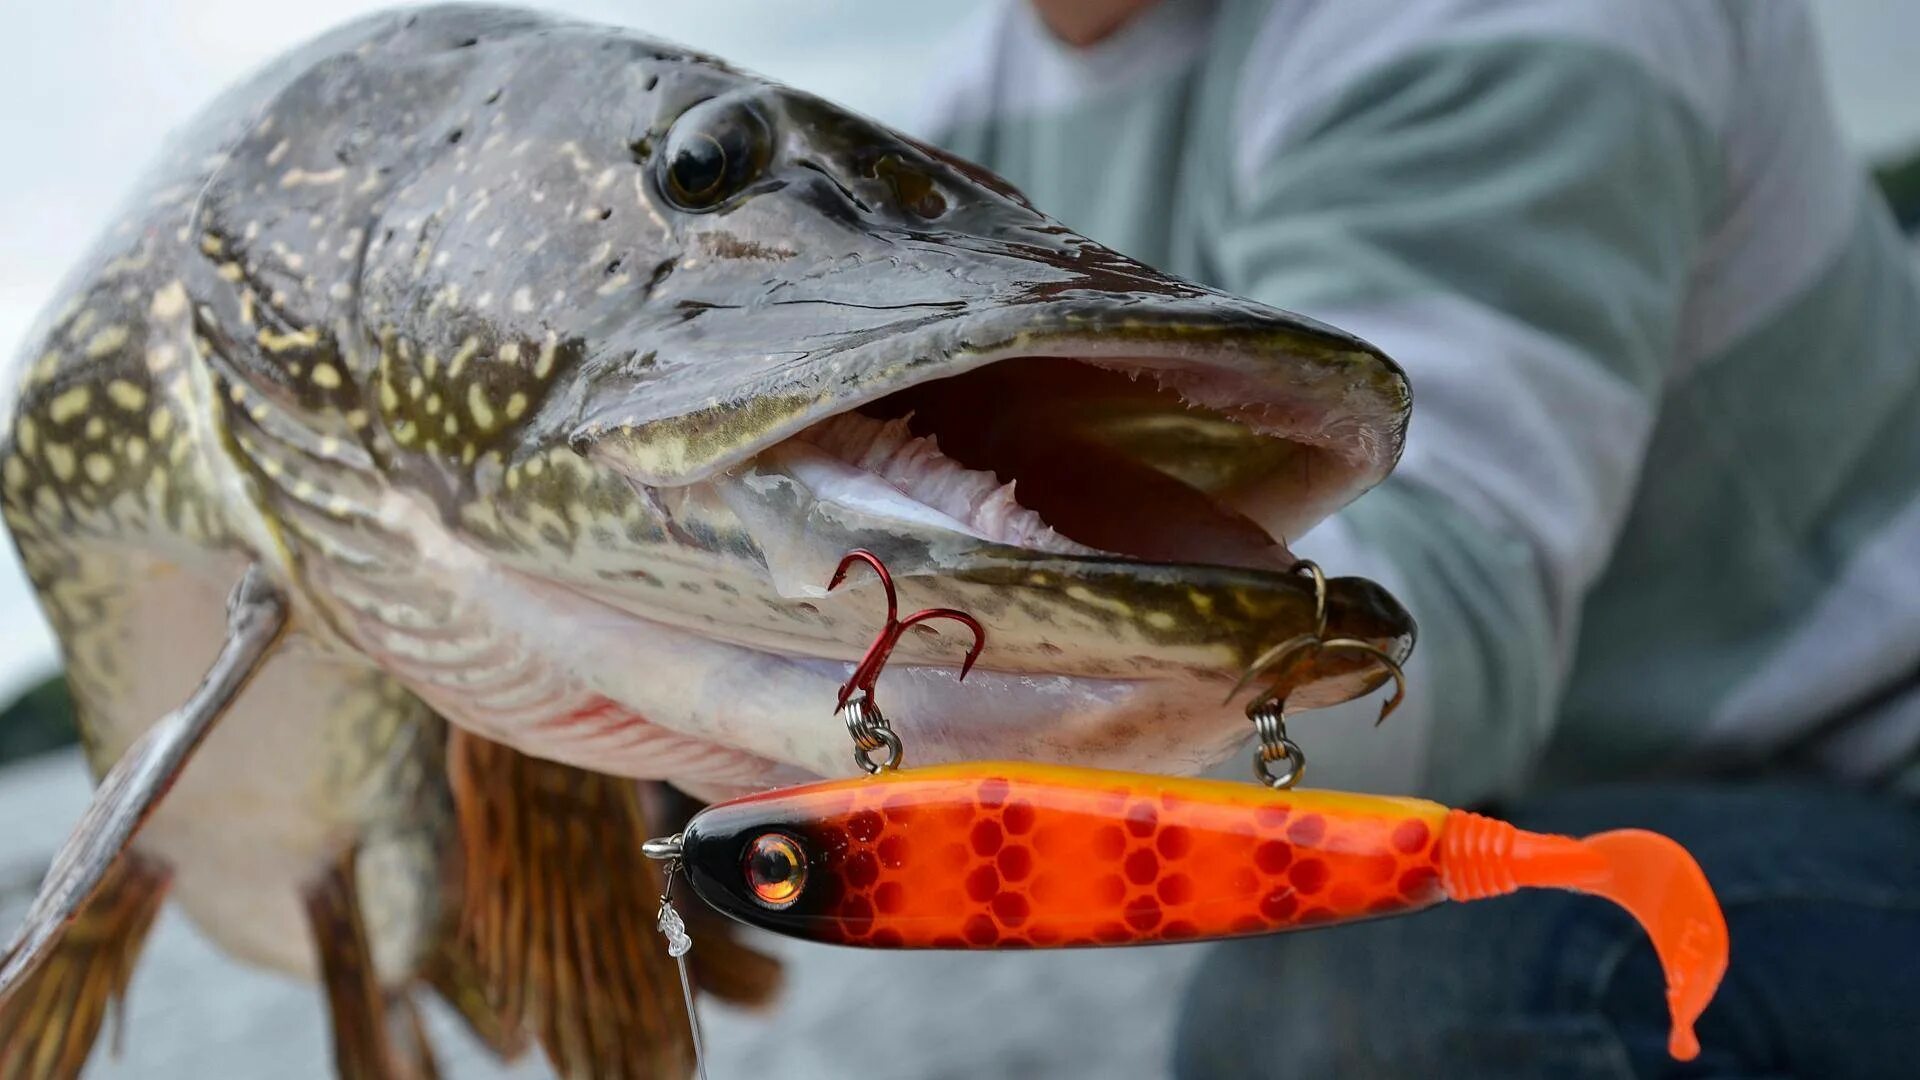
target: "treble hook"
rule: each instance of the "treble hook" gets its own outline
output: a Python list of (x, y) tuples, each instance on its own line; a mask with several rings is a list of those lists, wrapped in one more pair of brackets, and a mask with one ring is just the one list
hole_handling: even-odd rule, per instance
[[(1259, 676), (1293, 654), (1304, 650), (1357, 652), (1373, 657), (1385, 668), (1395, 684), (1395, 693), (1382, 707), (1376, 721), (1377, 727), (1401, 705), (1406, 695), (1407, 685), (1403, 668), (1391, 655), (1373, 644), (1355, 639), (1341, 638), (1323, 641), (1310, 634), (1303, 634), (1273, 647), (1256, 659), (1241, 676), (1227, 696), (1226, 701), (1230, 701)], [(1274, 703), (1283, 705), (1291, 688), (1284, 687), (1285, 677), (1278, 679), (1248, 707), (1250, 713), (1261, 704)]]
[[(1382, 707), (1376, 721), (1377, 727), (1402, 704), (1406, 694), (1407, 685), (1403, 668), (1389, 653), (1367, 642), (1349, 638), (1324, 639), (1327, 618), (1326, 579), (1318, 566), (1308, 559), (1295, 564), (1294, 570), (1307, 573), (1313, 581), (1315, 589), (1315, 629), (1287, 640), (1265, 651), (1249, 665), (1228, 693), (1223, 703), (1230, 702), (1261, 674), (1305, 651), (1337, 651), (1358, 652), (1372, 657), (1385, 667), (1395, 684), (1395, 693)], [(1282, 675), (1247, 707), (1250, 716), (1263, 705), (1283, 706), (1292, 687), (1282, 686), (1286, 679)]]
[(877, 679), (904, 632), (914, 625), (939, 619), (960, 622), (972, 632), (973, 640), (960, 672), (959, 680), (964, 680), (984, 647), (985, 630), (973, 616), (953, 608), (929, 608), (914, 613), (903, 619), (898, 618), (897, 594), (889, 571), (876, 554), (864, 549), (855, 549), (844, 555), (827, 586), (829, 592), (843, 583), (849, 570), (857, 561), (869, 565), (877, 575), (883, 587), (887, 603), (886, 621), (847, 681), (840, 690), (835, 709), (843, 708), (855, 693), (863, 693), (869, 702), (873, 701)]

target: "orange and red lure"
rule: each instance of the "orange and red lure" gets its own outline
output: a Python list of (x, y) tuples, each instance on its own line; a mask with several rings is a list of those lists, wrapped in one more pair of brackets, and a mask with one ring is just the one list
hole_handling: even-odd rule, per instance
[[(659, 842), (658, 857), (675, 859), (701, 900), (747, 924), (812, 941), (879, 948), (998, 949), (1120, 945), (1254, 935), (1412, 912), (1446, 901), (1472, 901), (1533, 887), (1573, 890), (1607, 898), (1630, 912), (1649, 934), (1666, 976), (1673, 1056), (1691, 1060), (1700, 1049), (1692, 1027), (1716, 991), (1728, 961), (1728, 935), (1721, 909), (1701, 869), (1684, 847), (1657, 833), (1625, 829), (1579, 839), (1527, 832), (1495, 819), (1422, 801), (1005, 761), (897, 770), (901, 748), (872, 702), (874, 683), (903, 630), (929, 618), (957, 619), (976, 635), (967, 666), (978, 656), (983, 630), (965, 613), (939, 608), (899, 619), (890, 575), (877, 557), (860, 550), (841, 562), (835, 585), (854, 561), (867, 561), (880, 577), (888, 599), (887, 622), (840, 696), (843, 708), (857, 694), (864, 707), (851, 722), (861, 764), (875, 775), (768, 792), (710, 806), (692, 819), (681, 836)], [(883, 747), (891, 752), (883, 765), (866, 756)]]
[(685, 875), (700, 899), (743, 922), (810, 941), (883, 948), (1001, 949), (1116, 945), (1253, 935), (1416, 911), (1446, 901), (1472, 901), (1530, 887), (1569, 889), (1605, 897), (1627, 909), (1648, 931), (1667, 976), (1672, 1054), (1686, 1060), (1699, 1052), (1691, 1027), (1711, 998), (1726, 967), (1729, 937), (1719, 907), (1701, 870), (1681, 845), (1659, 834), (1629, 829), (1579, 839), (1526, 832), (1504, 822), (1422, 800), (1313, 791), (1276, 791), (1255, 785), (1009, 762), (917, 768), (772, 792), (713, 805), (690, 821), (679, 848)]

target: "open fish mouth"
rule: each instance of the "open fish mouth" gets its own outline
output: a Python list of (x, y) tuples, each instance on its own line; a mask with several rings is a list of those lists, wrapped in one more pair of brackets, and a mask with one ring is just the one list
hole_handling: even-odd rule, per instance
[[(726, 522), (697, 535), (743, 534), (780, 599), (745, 622), (718, 617), (680, 627), (746, 651), (715, 663), (688, 641), (629, 648), (626, 655), (675, 649), (673, 672), (710, 669), (724, 725), (699, 734), (820, 772), (846, 768), (845, 746), (819, 717), (878, 624), (875, 597), (828, 595), (825, 587), (842, 555), (856, 546), (878, 552), (898, 579), (904, 604), (965, 609), (987, 626), (987, 648), (965, 689), (956, 685), (959, 643), (909, 635), (886, 679), (888, 708), (910, 719), (917, 760), (994, 755), (1192, 770), (1230, 751), (1247, 729), (1220, 697), (1255, 655), (1312, 627), (1324, 601), (1328, 636), (1361, 640), (1402, 661), (1413, 647), (1413, 621), (1382, 587), (1360, 578), (1331, 576), (1321, 597), (1286, 542), (1366, 489), (1392, 466), (1407, 411), (1399, 370), (1361, 341), (1288, 315), (1205, 294), (1197, 308), (1170, 304), (1154, 323), (1136, 306), (1108, 321), (1086, 314), (1012, 334), (998, 347), (935, 352), (941, 343), (982, 337), (967, 324), (873, 342), (842, 362), (876, 373), (851, 392), (801, 408), (713, 456), (706, 471), (668, 483), (646, 473), (648, 428), (607, 443), (631, 480), (683, 521)], [(1351, 699), (1381, 686), (1389, 672), (1360, 653), (1327, 651), (1296, 669), (1295, 706), (1314, 707)], [(704, 432), (676, 417), (675, 437), (697, 446)], [(620, 697), (639, 702), (638, 675)]]
[[(782, 597), (818, 604), (838, 558), (856, 546), (878, 552), (893, 569), (910, 601), (969, 609), (991, 628), (983, 669), (1100, 678), (1202, 677), (1228, 681), (1260, 651), (1312, 627), (1320, 598), (1286, 544), (1384, 476), (1397, 456), (1409, 401), (1399, 369), (1362, 340), (1298, 317), (1157, 276), (1127, 294), (1085, 290), (1047, 303), (998, 305), (869, 335), (847, 350), (823, 350), (784, 388), (755, 387), (737, 403), (620, 428), (595, 441), (593, 450), (679, 517), (707, 497), (723, 503)], [(1413, 623), (1387, 593), (1366, 580), (1334, 577), (1324, 598), (1330, 634), (1366, 640), (1399, 659), (1412, 649)], [(705, 629), (768, 650), (827, 657), (856, 655), (863, 640), (853, 625), (798, 627), (776, 624)], [(1346, 655), (1335, 659), (1307, 694), (1328, 702), (1369, 690), (1384, 675)], [(932, 661), (934, 649), (907, 647), (904, 662)]]
[[(1326, 433), (1342, 419), (1255, 399), (1247, 388), (1193, 367), (1158, 366), (1144, 359), (1030, 355), (995, 362), (895, 392), (813, 424), (760, 455), (763, 462), (775, 458), (822, 497), (973, 535), (983, 540), (1041, 553), (1283, 570), (1295, 563), (1286, 542), (1351, 495), (1373, 463), (1325, 445)], [(1295, 440), (1305, 430), (1315, 441)]]

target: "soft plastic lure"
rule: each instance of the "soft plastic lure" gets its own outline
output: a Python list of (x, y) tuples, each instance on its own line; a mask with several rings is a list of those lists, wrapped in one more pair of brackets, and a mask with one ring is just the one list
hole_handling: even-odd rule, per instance
[(1688, 1060), (1699, 1052), (1692, 1026), (1713, 995), (1727, 964), (1728, 936), (1719, 905), (1694, 858), (1668, 837), (1634, 829), (1577, 839), (1527, 832), (1493, 819), (1415, 799), (1272, 789), (1247, 784), (1003, 762), (902, 770), (767, 793), (715, 805), (693, 818), (676, 850), (693, 889), (705, 902), (743, 922), (814, 941), (869, 947), (983, 949), (1111, 945), (1251, 935), (1416, 911), (1447, 900), (1472, 901), (1530, 887), (1569, 889), (1605, 897), (1627, 909), (1648, 931), (1666, 975), (1673, 1056)]

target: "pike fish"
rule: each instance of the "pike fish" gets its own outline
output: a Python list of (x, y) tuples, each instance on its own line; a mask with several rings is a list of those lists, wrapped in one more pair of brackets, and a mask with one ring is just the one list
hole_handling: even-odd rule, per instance
[[(577, 1074), (605, 1075), (672, 1017), (640, 912), (649, 870), (615, 873), (647, 832), (630, 780), (662, 780), (707, 799), (853, 769), (831, 702), (871, 636), (876, 590), (824, 587), (842, 553), (865, 547), (891, 566), (906, 603), (971, 610), (994, 631), (967, 684), (938, 641), (904, 641), (889, 675), (889, 699), (915, 760), (1013, 758), (1174, 772), (1203, 768), (1245, 741), (1246, 722), (1218, 705), (1234, 676), (1267, 647), (1313, 629), (1322, 601), (1327, 632), (1404, 659), (1415, 634), (1405, 609), (1370, 581), (1297, 574), (1286, 542), (1381, 479), (1397, 461), (1411, 400), (1402, 372), (1374, 347), (1334, 328), (1170, 277), (1068, 231), (992, 174), (825, 101), (634, 33), (509, 9), (452, 6), (373, 17), (321, 37), (228, 94), (187, 131), (80, 268), (31, 342), (0, 464), (5, 519), (63, 648), (101, 792), (0, 971), (0, 997), (40, 997), (41, 1031), (0, 1030), (0, 1059), (70, 1030), (79, 1058), (132, 961), (163, 882), (213, 938), (238, 955), (328, 980), (342, 1063), (401, 1058), (385, 1005), (455, 944), (481, 990), (476, 1022), (530, 1027)], [(1295, 673), (1299, 705), (1345, 701), (1385, 681), (1366, 655), (1325, 650)], [(745, 998), (765, 993), (765, 962), (745, 951), (725, 957)], [(250, 639), (231, 627), (264, 610), (273, 626)], [(239, 677), (194, 681), (229, 652)], [(115, 973), (52, 985), (61, 966)], [(592, 969), (611, 937), (625, 969)]]

